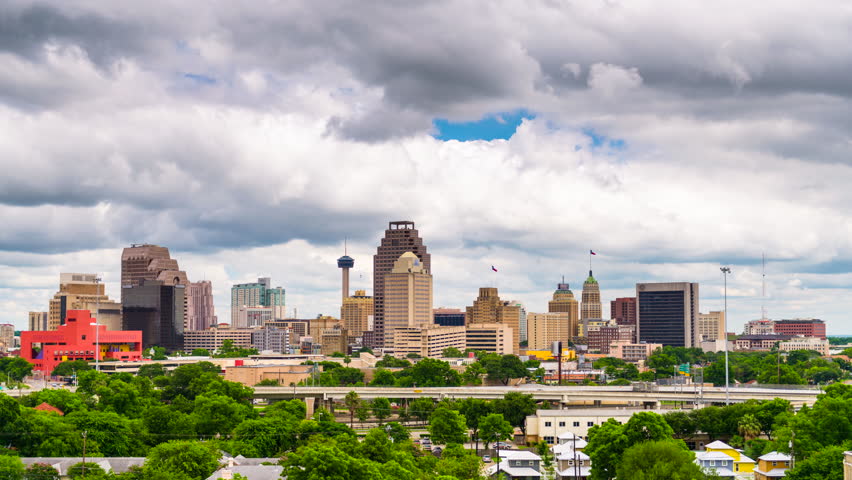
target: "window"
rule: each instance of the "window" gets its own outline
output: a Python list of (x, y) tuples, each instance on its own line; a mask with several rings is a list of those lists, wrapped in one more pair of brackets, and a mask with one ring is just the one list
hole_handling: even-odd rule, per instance
[(594, 423), (593, 421), (589, 421), (588, 423), (587, 421), (587, 426), (591, 427), (592, 425), (593, 427)]
[(552, 423), (552, 422), (547, 421), (546, 423), (545, 421), (545, 427), (551, 427)]
[(775, 461), (773, 461), (772, 464), (773, 467), (777, 466), (777, 462)]
[(566, 422), (562, 421), (563, 422), (559, 422), (559, 427), (564, 427), (566, 426)]
[(552, 436), (546, 436), (545, 435), (544, 440), (547, 444), (553, 444), (554, 442), (554, 437)]
[(573, 421), (573, 425), (574, 427), (578, 427), (580, 426), (580, 422), (579, 421), (575, 421), (574, 423)]

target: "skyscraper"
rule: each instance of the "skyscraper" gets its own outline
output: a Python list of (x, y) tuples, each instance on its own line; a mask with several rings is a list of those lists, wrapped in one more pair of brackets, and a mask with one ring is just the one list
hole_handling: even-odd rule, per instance
[(384, 276), (384, 325), (385, 347), (392, 347), (394, 330), (399, 328), (432, 326), (433, 322), (432, 304), (433, 300), (432, 276), (413, 252), (404, 252), (394, 264), (393, 269)]
[(44, 331), (48, 330), (48, 312), (29, 312), (28, 319), (28, 331)]
[(177, 260), (171, 258), (168, 248), (149, 244), (133, 244), (132, 246), (123, 250), (122, 254), (121, 269), (122, 273), (121, 282), (122, 287), (142, 285), (143, 280), (157, 280), (162, 281), (164, 285), (185, 285), (189, 283), (185, 271), (180, 271)]
[(49, 302), (48, 323), (48, 330), (57, 330), (60, 325), (64, 324), (67, 312), (71, 310), (89, 310), (99, 323), (106, 325), (109, 330), (120, 330), (122, 323), (122, 308), (121, 304), (110, 299), (105, 293), (105, 286), (98, 278), (96, 274), (70, 273), (61, 273), (59, 290)]
[(697, 342), (721, 340), (725, 339), (725, 330), (724, 311), (712, 311), (708, 313), (699, 313), (697, 319), (697, 329), (696, 334)]
[(552, 300), (548, 304), (548, 313), (567, 313), (567, 327), (569, 335), (567, 340), (570, 340), (579, 335), (579, 304), (570, 288), (568, 283), (558, 283), (556, 291), (553, 294)]
[(602, 319), (602, 308), (600, 294), (600, 288), (597, 281), (593, 276), (591, 269), (589, 275), (583, 285), (581, 309), (581, 320), (598, 319)]
[(205, 330), (210, 327), (216, 325), (218, 322), (215, 312), (212, 293), (212, 284), (209, 280), (204, 280), (199, 282), (193, 282), (189, 283), (186, 289), (187, 315), (187, 319), (186, 330), (192, 331), (197, 330)]
[(384, 291), (385, 285), (384, 276), (392, 270), (396, 261), (406, 252), (410, 252), (418, 257), (423, 268), (431, 274), (431, 259), (415, 225), (413, 221), (395, 221), (390, 223), (373, 258), (374, 262), (373, 272), (374, 290), (374, 332), (372, 336), (374, 345), (380, 347), (384, 345), (385, 321), (385, 295)]
[(511, 329), (512, 337), (512, 352), (519, 352), (520, 334), (520, 307), (501, 300), (499, 297), (497, 288), (489, 287), (484, 287), (479, 289), (479, 295), (472, 306), (466, 308), (466, 325), (470, 326), (482, 324), (502, 324)]
[(341, 308), (341, 322), (344, 328), (348, 329), (350, 337), (362, 337), (364, 331), (368, 330), (374, 314), (374, 307), (373, 298), (366, 295), (365, 290), (356, 290), (354, 295), (344, 299)]
[(615, 320), (620, 325), (635, 325), (637, 316), (636, 313), (636, 297), (622, 297), (611, 301), (611, 319)]
[(273, 311), (273, 319), (283, 319), (285, 316), (285, 289), (280, 287), (271, 288), (271, 278), (267, 277), (260, 277), (257, 282), (233, 285), (231, 291), (231, 324), (236, 326), (239, 321), (239, 311), (240, 307), (272, 307)]
[(637, 337), (640, 342), (655, 343), (672, 346), (693, 347), (698, 345), (697, 334), (697, 320), (699, 309), (699, 283), (678, 282), (680, 283), (641, 283), (636, 285), (637, 297)]
[(573, 336), (570, 332), (569, 312), (551, 312), (547, 313), (527, 313), (528, 335), (528, 350), (550, 350), (553, 341), (561, 341), (567, 345), (567, 342), (571, 340)]

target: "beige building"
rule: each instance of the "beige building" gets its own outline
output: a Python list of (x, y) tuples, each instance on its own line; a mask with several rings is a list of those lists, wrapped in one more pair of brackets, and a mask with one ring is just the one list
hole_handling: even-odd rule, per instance
[(61, 273), (59, 290), (49, 302), (48, 321), (48, 330), (57, 330), (58, 326), (64, 323), (67, 310), (89, 310), (99, 323), (107, 326), (107, 330), (122, 330), (122, 310), (121, 303), (110, 300), (105, 293), (105, 287), (96, 274), (68, 273)]
[(228, 339), (232, 340), (235, 347), (240, 348), (251, 348), (252, 342), (252, 335), (253, 329), (241, 329), (212, 327), (206, 330), (192, 331), (184, 331), (184, 352), (190, 353), (195, 349), (205, 349), (212, 353), (222, 347), (224, 341)]
[(592, 274), (592, 270), (590, 270), (589, 275), (583, 285), (581, 311), (580, 320), (599, 319), (603, 318), (599, 284)]
[(322, 329), (319, 336), (314, 338), (314, 340), (319, 342), (321, 346), (320, 353), (324, 355), (331, 355), (337, 352), (347, 354), (349, 339), (348, 332), (345, 328), (341, 328), (338, 323), (338, 326)]
[(356, 290), (354, 295), (343, 299), (340, 318), (343, 325), (349, 332), (350, 336), (355, 337), (362, 337), (364, 331), (371, 330), (371, 323), (374, 313), (374, 302), (372, 297), (366, 295), (365, 290)]
[(593, 426), (600, 425), (612, 418), (623, 424), (630, 420), (633, 414), (649, 410), (635, 410), (607, 408), (577, 408), (571, 409), (537, 410), (535, 415), (527, 416), (525, 421), (527, 437), (525, 441), (535, 443), (542, 439), (549, 444), (555, 444), (558, 437), (569, 432), (575, 435), (579, 439), (587, 439), (589, 430)]
[(464, 326), (440, 326), (436, 325), (427, 327), (415, 327), (395, 329), (394, 338), (394, 356), (402, 358), (413, 353), (425, 358), (441, 358), (444, 349), (452, 347), (464, 351), (466, 347), (466, 330)]
[(28, 327), (29, 331), (48, 331), (48, 312), (29, 312), (28, 319)]
[(712, 311), (708, 313), (699, 313), (697, 317), (696, 332), (698, 342), (721, 340), (725, 339), (725, 315), (724, 311)]
[(429, 326), (433, 324), (433, 314), (432, 305), (433, 301), (432, 276), (416, 255), (411, 252), (404, 252), (394, 264), (393, 269), (384, 276), (384, 342), (386, 348), (394, 348), (394, 330), (400, 329)]
[(826, 339), (811, 337), (797, 336), (785, 341), (783, 341), (778, 344), (779, 350), (787, 352), (798, 350), (811, 350), (819, 352), (823, 356), (829, 356), (829, 341)]
[(15, 348), (15, 329), (14, 325), (10, 324), (0, 324), (0, 351), (7, 352)]
[(466, 308), (466, 326), (472, 327), (484, 324), (499, 324), (506, 325), (511, 331), (511, 353), (520, 352), (520, 324), (521, 308), (517, 305), (513, 305), (500, 299), (497, 288), (489, 287), (479, 288), (479, 295), (471, 307)]
[(575, 298), (567, 283), (559, 283), (551, 301), (548, 304), (548, 312), (553, 313), (568, 313), (568, 318), (569, 339), (579, 335), (579, 303)]
[(561, 341), (567, 345), (568, 341), (572, 340), (570, 316), (570, 312), (556, 312), (552, 313), (527, 313), (528, 350), (549, 350), (553, 341)]
[[(332, 328), (341, 328), (342, 326), (339, 319), (329, 316), (318, 315), (316, 319), (311, 319), (309, 325), (309, 336), (313, 337), (315, 341), (319, 341), (319, 338), (324, 330)], [(271, 322), (266, 323), (271, 325)]]
[(479, 324), (467, 324), (466, 331), (465, 348), (480, 351), (496, 353), (501, 355), (512, 354), (516, 354), (518, 350), (514, 350), (513, 329), (506, 324), (496, 323), (483, 323)]
[(198, 282), (192, 282), (188, 284), (185, 291), (186, 305), (186, 321), (185, 330), (203, 330), (208, 328), (217, 324), (218, 320), (215, 311), (212, 293), (212, 282), (208, 280), (203, 280)]
[(286, 319), (284, 320), (275, 320), (264, 323), (264, 327), (271, 327), (283, 329), (287, 329), (291, 331), (291, 342), (297, 344), (302, 337), (309, 336), (310, 332), (309, 326), (310, 322), (309, 320), (304, 320)]
[(269, 322), (274, 320), (274, 307), (262, 306), (240, 306), (238, 310), (237, 321), (233, 326), (235, 328), (247, 328), (260, 327)]
[(626, 341), (615, 341), (610, 344), (608, 356), (621, 359), (627, 362), (637, 363), (638, 362), (644, 362), (654, 351), (663, 347), (663, 344), (645, 343), (633, 343)]
[(852, 451), (845, 451), (844, 454), (843, 470), (844, 472), (844, 480), (852, 480)]
[(758, 320), (754, 320), (747, 322), (744, 328), (744, 335), (775, 335), (775, 322), (767, 319), (760, 319)]
[(301, 381), (311, 377), (311, 372), (314, 367), (310, 365), (269, 365), (262, 364), (256, 365), (229, 366), (225, 368), (225, 380), (241, 383), (246, 386), (252, 387), (264, 380), (272, 380), (278, 383), (279, 386), (288, 386), (292, 384), (297, 384)]

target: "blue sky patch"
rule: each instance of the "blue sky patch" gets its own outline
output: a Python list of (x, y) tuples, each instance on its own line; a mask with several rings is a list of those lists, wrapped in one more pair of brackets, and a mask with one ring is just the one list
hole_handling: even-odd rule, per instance
[[(602, 148), (606, 148), (613, 150), (621, 151), (627, 149), (627, 143), (624, 139), (616, 138), (610, 138), (605, 135), (598, 132), (592, 128), (585, 128), (581, 132), (590, 139), (590, 146), (592, 150)], [(575, 146), (575, 151), (580, 149), (583, 147), (579, 146)]]
[(524, 119), (534, 119), (536, 115), (522, 108), (511, 112), (505, 112), (486, 115), (482, 119), (472, 122), (452, 122), (446, 119), (433, 119), (433, 125), (436, 132), (432, 137), (444, 141), (452, 140), (465, 141), (480, 140), (509, 139), (515, 132)]

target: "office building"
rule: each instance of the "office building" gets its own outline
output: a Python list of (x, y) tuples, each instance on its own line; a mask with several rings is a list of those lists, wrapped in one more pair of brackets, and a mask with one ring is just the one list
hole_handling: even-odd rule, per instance
[(465, 312), (459, 309), (447, 308), (442, 307), (433, 310), (433, 320), (436, 325), (445, 326), (465, 326)]
[(621, 297), (611, 301), (611, 313), (610, 318), (616, 321), (617, 324), (622, 325), (635, 325), (637, 317), (636, 310), (636, 297)]
[(551, 348), (552, 342), (557, 341), (561, 341), (566, 345), (572, 338), (570, 331), (570, 312), (542, 313), (531, 313), (526, 314), (528, 331), (528, 350), (547, 350)]
[(760, 319), (758, 320), (753, 320), (746, 323), (744, 330), (744, 335), (775, 335), (775, 322), (767, 319)]
[(797, 336), (785, 341), (780, 342), (778, 346), (779, 350), (787, 352), (799, 350), (810, 350), (818, 352), (822, 356), (829, 356), (829, 341), (825, 338), (813, 337)]
[(261, 352), (270, 352), (288, 354), (291, 352), (291, 346), (293, 343), (292, 333), (289, 329), (272, 327), (267, 326), (259, 329), (254, 329), (251, 334), (251, 346)]
[(261, 327), (266, 323), (274, 320), (274, 307), (254, 306), (240, 306), (238, 311), (237, 322), (231, 326), (237, 328), (248, 328)]
[(395, 262), (406, 252), (410, 252), (417, 256), (423, 268), (431, 274), (431, 257), (412, 221), (396, 221), (390, 223), (373, 258), (374, 304), (374, 331), (370, 337), (372, 344), (365, 345), (381, 347), (384, 345), (385, 325), (385, 275), (393, 270)]
[(508, 305), (518, 307), (519, 311), (518, 315), (519, 329), (519, 341), (524, 342), (528, 341), (527, 313), (525, 308), (522, 302), (515, 300), (508, 301)]
[(348, 255), (344, 255), (337, 260), (338, 268), (340, 268), (342, 272), (342, 299), (345, 303), (345, 299), (349, 298), (349, 270), (354, 267), (354, 259)]
[(697, 341), (700, 342), (723, 340), (726, 338), (725, 329), (725, 311), (712, 311), (708, 313), (699, 313), (697, 319)]
[(464, 326), (444, 326), (432, 325), (423, 327), (400, 328), (394, 329), (393, 340), (394, 356), (404, 358), (410, 354), (415, 354), (425, 358), (440, 358), (445, 348), (456, 348), (463, 352), (466, 347), (466, 330)]
[(249, 307), (268, 307), (272, 308), (273, 319), (283, 319), (285, 316), (285, 290), (281, 286), (273, 288), (271, 278), (267, 277), (260, 277), (257, 282), (234, 285), (231, 290), (231, 324), (235, 326), (238, 322), (239, 309), (244, 306)]
[(325, 328), (321, 330), (319, 336), (314, 338), (315, 341), (319, 341), (321, 346), (320, 353), (329, 356), (337, 352), (345, 354), (348, 354), (349, 337), (347, 330), (339, 325), (329, 328)]
[(770, 335), (742, 335), (736, 338), (735, 343), (736, 350), (747, 351), (768, 351), (778, 346), (780, 342), (790, 340), (791, 337), (786, 335), (778, 335), (772, 334)]
[[(142, 331), (112, 331), (102, 324), (94, 325), (94, 319), (87, 310), (68, 310), (64, 323), (58, 326), (56, 331), (27, 331), (21, 333), (21, 357), (34, 365), (34, 370), (50, 373), (60, 363), (64, 361), (77, 360), (94, 361), (97, 355), (98, 360), (138, 361), (142, 359)], [(33, 345), (40, 345), (40, 351), (36, 353)]]
[(185, 298), (185, 284), (179, 284), (170, 285), (159, 280), (142, 280), (141, 285), (126, 285), (122, 288), (123, 310), (122, 330), (137, 330), (142, 332), (143, 349), (153, 346), (163, 347), (169, 351), (178, 351), (184, 349), (184, 331), (186, 303)]
[(519, 352), (520, 346), (520, 307), (501, 300), (498, 294), (497, 288), (489, 287), (484, 287), (479, 289), (479, 295), (472, 306), (466, 308), (466, 325), (469, 327), (481, 324), (502, 324), (510, 328), (512, 337), (511, 346), (511, 352)]
[(791, 320), (778, 320), (774, 322), (774, 330), (776, 334), (782, 335), (814, 337), (826, 339), (826, 329), (824, 321), (817, 319), (793, 319)]
[(0, 324), (0, 351), (5, 352), (9, 352), (15, 349), (15, 329), (14, 325), (10, 324)]
[(579, 304), (570, 288), (569, 283), (558, 283), (556, 291), (554, 291), (552, 299), (548, 304), (548, 311), (551, 313), (563, 312), (568, 314), (568, 319), (569, 339), (579, 335), (579, 326), (580, 322), (579, 309)]
[(348, 329), (350, 337), (362, 337), (364, 331), (370, 330), (373, 319), (374, 311), (374, 301), (371, 296), (367, 296), (365, 290), (356, 290), (354, 295), (344, 299), (341, 308), (341, 322), (344, 328)]
[(342, 328), (341, 322), (339, 319), (329, 316), (318, 315), (316, 319), (311, 319), (309, 323), (309, 336), (313, 337), (317, 342), (323, 330), (333, 328)]
[(633, 363), (644, 362), (655, 351), (663, 348), (663, 344), (645, 343), (632, 343), (625, 340), (614, 341), (610, 344), (609, 351), (609, 356)]
[(286, 319), (284, 320), (275, 320), (267, 322), (263, 325), (266, 327), (274, 327), (280, 329), (289, 329), (292, 333), (293, 343), (296, 344), (303, 337), (310, 336), (310, 320), (306, 319)]
[(211, 353), (211, 354), (221, 349), (225, 340), (232, 340), (234, 348), (243, 348), (247, 349), (252, 348), (252, 335), (256, 330), (252, 329), (220, 328), (217, 325), (206, 330), (194, 331), (185, 331), (183, 351), (189, 353), (196, 349), (204, 349)]
[(513, 329), (506, 324), (496, 323), (478, 323), (466, 325), (465, 348), (473, 350), (501, 354), (499, 355), (517, 354), (517, 350), (514, 349)]
[(636, 285), (637, 295), (637, 337), (640, 342), (659, 343), (669, 346), (698, 347), (697, 334), (697, 318), (699, 310), (699, 283), (640, 283)]
[(212, 291), (212, 283), (206, 279), (202, 281), (188, 283), (186, 289), (187, 317), (186, 330), (204, 330), (218, 323), (213, 300)]
[(602, 319), (602, 309), (600, 293), (600, 288), (597, 281), (593, 276), (591, 269), (589, 275), (583, 285), (581, 309), (581, 320), (592, 319)]
[(432, 285), (432, 276), (414, 253), (405, 251), (394, 264), (393, 269), (384, 275), (384, 345), (389, 348), (393, 347), (393, 331), (398, 328), (423, 327), (433, 324), (432, 309), (433, 294)]
[(142, 285), (144, 281), (161, 281), (165, 285), (185, 285), (189, 283), (185, 272), (180, 270), (177, 260), (171, 258), (168, 248), (149, 244), (135, 244), (123, 250), (121, 264), (121, 282), (122, 288)]
[(28, 317), (28, 331), (44, 331), (48, 330), (48, 312), (29, 312)]
[(107, 326), (111, 330), (120, 330), (122, 325), (121, 318), (121, 304), (110, 299), (105, 293), (105, 287), (96, 274), (72, 273), (61, 273), (59, 290), (49, 302), (48, 323), (48, 330), (57, 330), (59, 325), (63, 324), (67, 312), (71, 310), (89, 310), (98, 321)]
[(610, 347), (613, 342), (632, 342), (635, 335), (635, 325), (620, 325), (610, 323), (610, 324), (598, 327), (589, 331), (586, 337), (587, 345), (589, 351), (596, 351), (602, 354), (610, 354)]

